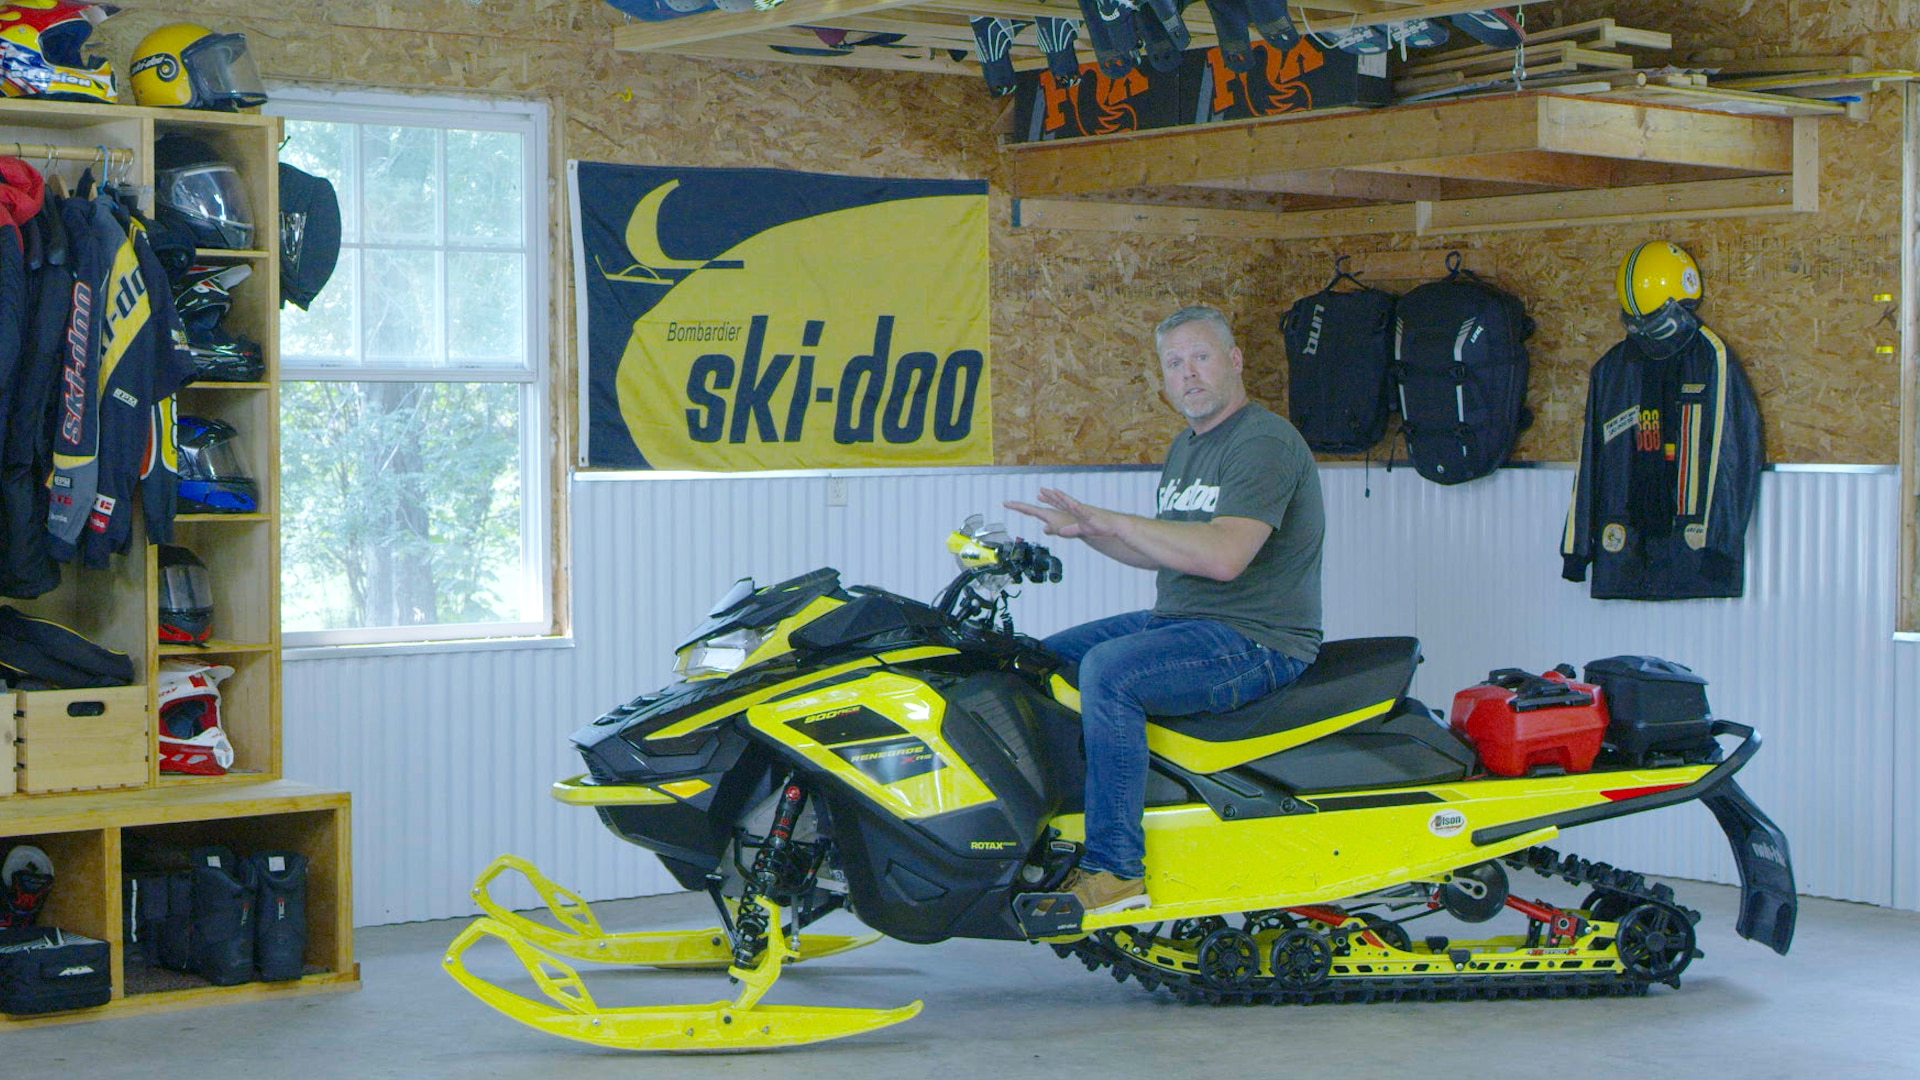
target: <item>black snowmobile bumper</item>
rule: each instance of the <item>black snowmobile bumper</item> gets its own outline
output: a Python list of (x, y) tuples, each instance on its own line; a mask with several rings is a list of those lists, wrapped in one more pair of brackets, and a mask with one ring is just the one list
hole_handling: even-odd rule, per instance
[(1478, 830), (1472, 836), (1476, 844), (1496, 843), (1550, 824), (1561, 829), (1698, 799), (1712, 811), (1729, 840), (1742, 880), (1741, 910), (1736, 928), (1741, 937), (1761, 942), (1784, 956), (1790, 947), (1797, 913), (1797, 899), (1787, 839), (1735, 782), (1732, 777), (1758, 751), (1762, 739), (1750, 726), (1717, 719), (1711, 728), (1714, 736), (1733, 734), (1743, 740), (1727, 757), (1694, 783), (1623, 802), (1595, 806)]
[(1735, 929), (1741, 937), (1760, 942), (1784, 956), (1791, 946), (1797, 914), (1797, 897), (1787, 842), (1781, 831), (1766, 817), (1733, 779), (1728, 779), (1701, 800), (1716, 816), (1729, 841), (1739, 869), (1742, 886), (1741, 909)]

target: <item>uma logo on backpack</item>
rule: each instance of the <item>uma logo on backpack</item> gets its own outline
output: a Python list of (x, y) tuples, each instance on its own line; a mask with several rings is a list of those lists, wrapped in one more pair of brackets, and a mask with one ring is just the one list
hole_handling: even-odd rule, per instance
[(1416, 287), (1398, 300), (1394, 330), (1392, 375), (1409, 457), (1420, 476), (1441, 484), (1457, 484), (1486, 475), (1506, 461), (1520, 432), (1530, 426), (1532, 417), (1525, 405), (1529, 359), (1525, 343), (1535, 328), (1520, 299), (1480, 280), (1472, 271), (1463, 269), (1458, 251), (1448, 255), (1448, 278)]

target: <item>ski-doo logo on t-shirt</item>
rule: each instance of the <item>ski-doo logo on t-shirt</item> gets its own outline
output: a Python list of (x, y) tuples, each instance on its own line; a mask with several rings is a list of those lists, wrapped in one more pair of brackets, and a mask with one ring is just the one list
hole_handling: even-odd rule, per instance
[(1179, 478), (1173, 478), (1157, 491), (1158, 512), (1163, 513), (1171, 511), (1198, 511), (1212, 513), (1217, 505), (1220, 489), (1218, 485), (1206, 485), (1196, 480), (1181, 489)]

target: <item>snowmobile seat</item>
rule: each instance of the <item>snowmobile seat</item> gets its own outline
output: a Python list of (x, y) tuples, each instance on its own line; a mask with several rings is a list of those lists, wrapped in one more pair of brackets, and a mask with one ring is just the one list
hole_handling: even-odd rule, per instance
[(1418, 639), (1410, 637), (1383, 637), (1332, 641), (1323, 644), (1316, 660), (1295, 683), (1233, 712), (1150, 718), (1153, 724), (1190, 738), (1216, 743), (1235, 742), (1279, 733), (1385, 702), (1389, 707), (1407, 693), (1420, 658)]

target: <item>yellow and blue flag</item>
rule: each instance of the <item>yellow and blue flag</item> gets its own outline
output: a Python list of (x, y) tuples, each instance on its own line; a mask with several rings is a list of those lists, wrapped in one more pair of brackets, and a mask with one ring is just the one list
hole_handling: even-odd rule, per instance
[(992, 462), (986, 183), (978, 180), (906, 180), (836, 176), (779, 170), (645, 167), (572, 162), (577, 290), (584, 316), (583, 421), (589, 467), (713, 471), (986, 464)]

